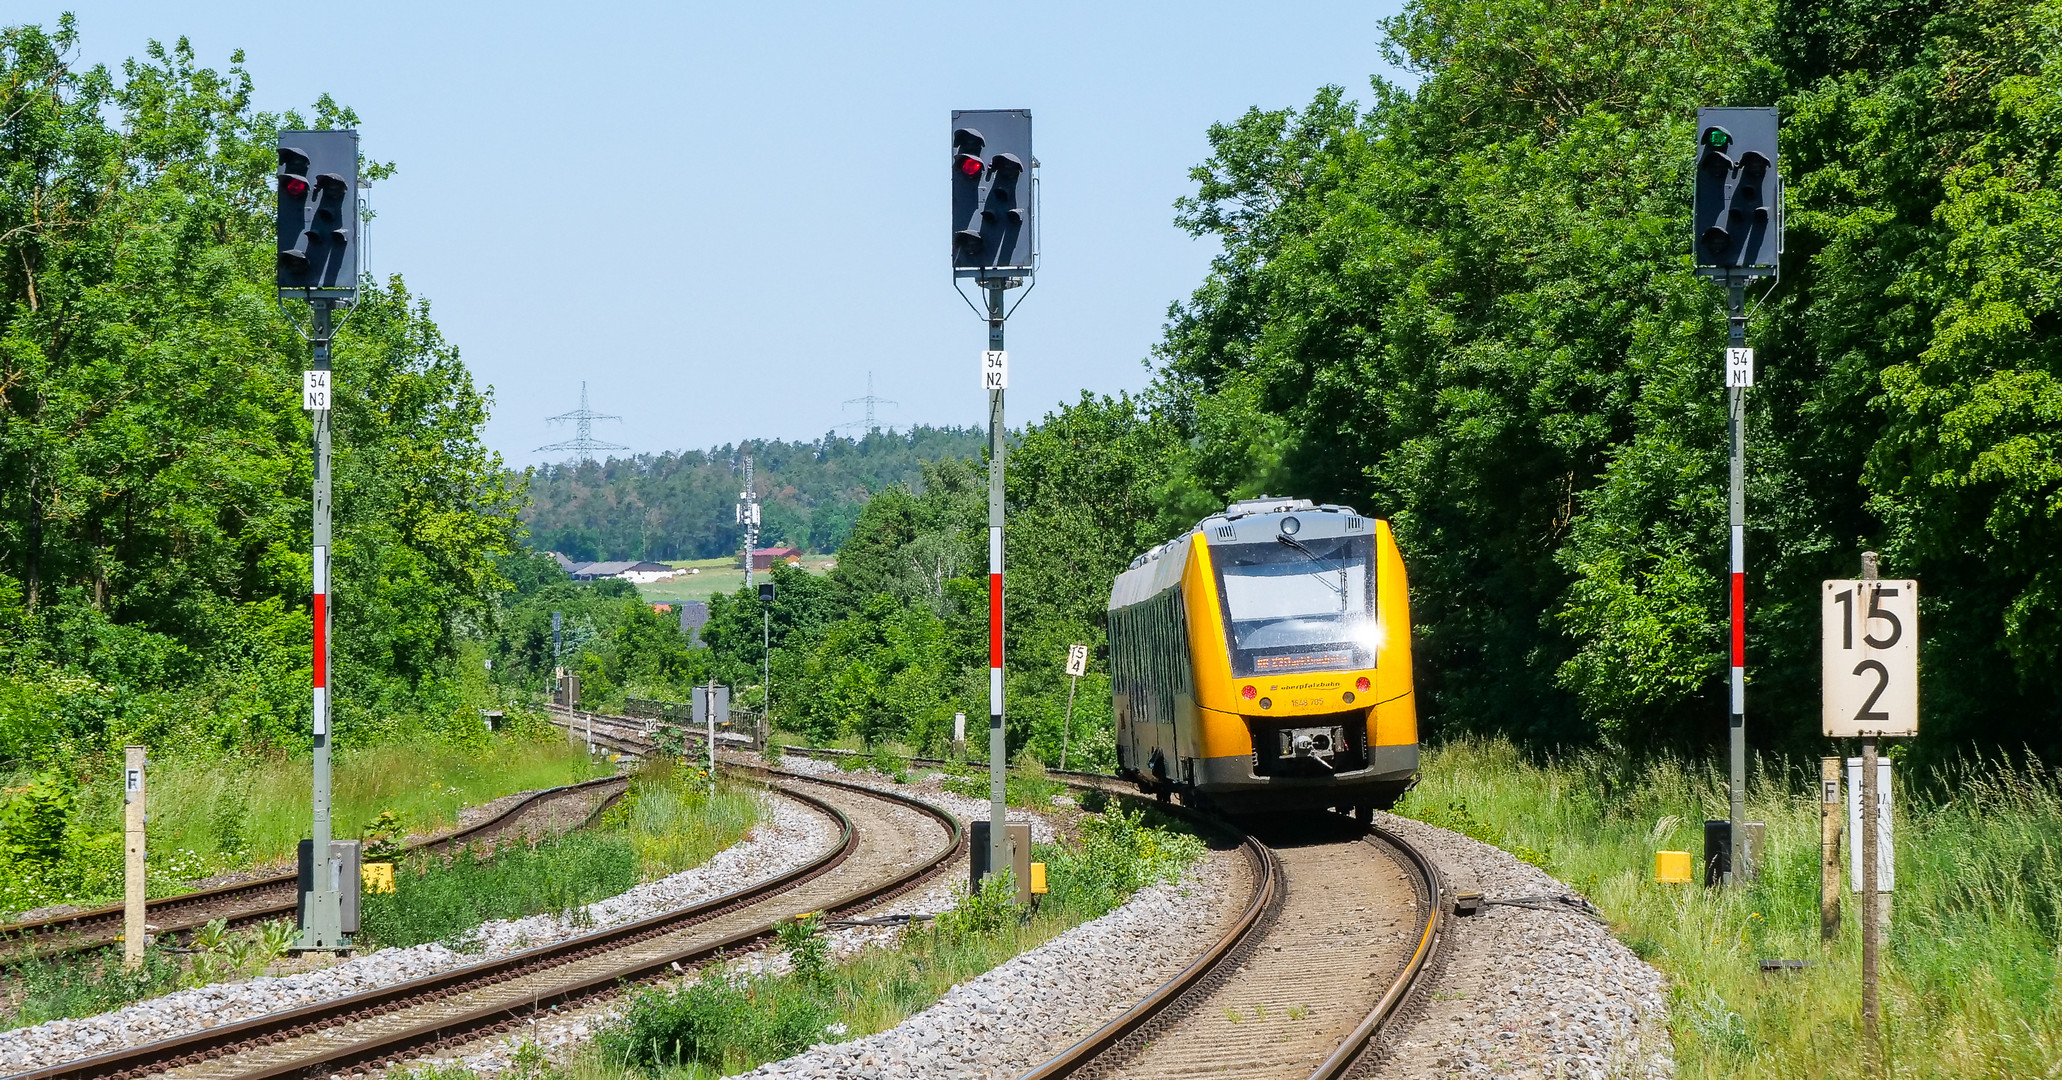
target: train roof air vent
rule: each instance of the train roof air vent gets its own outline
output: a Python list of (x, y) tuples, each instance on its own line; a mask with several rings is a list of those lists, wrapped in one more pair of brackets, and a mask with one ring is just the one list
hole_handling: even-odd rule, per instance
[(1346, 526), (1346, 530), (1362, 530), (1365, 526), (1364, 519), (1358, 516), (1352, 516), (1347, 519)]
[(1227, 524), (1216, 530), (1216, 535), (1221, 539), (1230, 539), (1234, 537), (1236, 531), (1233, 526)]

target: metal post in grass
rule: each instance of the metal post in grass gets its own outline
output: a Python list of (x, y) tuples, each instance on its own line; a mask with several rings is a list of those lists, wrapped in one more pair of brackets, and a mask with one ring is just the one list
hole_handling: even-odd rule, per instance
[(1878, 746), (1876, 736), (1869, 734), (1862, 737), (1861, 792), (1862, 824), (1860, 842), (1862, 866), (1862, 1015), (1864, 1031), (1864, 1053), (1866, 1076), (1881, 1076), (1879, 1001), (1878, 847), (1877, 778)]
[(145, 780), (146, 748), (138, 745), (125, 746), (124, 816), (125, 854), (123, 963), (126, 968), (138, 968), (143, 963), (146, 940), (146, 823)]
[(1822, 760), (1821, 778), (1822, 856), (1821, 936), (1824, 943), (1837, 940), (1841, 918), (1840, 906), (1841, 876), (1840, 858), (1841, 846), (1841, 816), (1842, 804), (1840, 782), (1841, 758), (1827, 757)]
[(1063, 726), (1063, 741), (1060, 767), (1063, 772), (1068, 768), (1068, 748), (1071, 726), (1071, 714), (1079, 679), (1085, 672), (1087, 657), (1087, 646), (1083, 644), (1071, 645), (1065, 671), (1070, 678), (1070, 689)]

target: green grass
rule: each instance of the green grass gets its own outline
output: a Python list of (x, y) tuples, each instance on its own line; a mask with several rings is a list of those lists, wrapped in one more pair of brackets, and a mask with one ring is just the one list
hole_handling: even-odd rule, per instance
[[(658, 603), (709, 599), (712, 595), (733, 593), (744, 585), (745, 576), (736, 557), (666, 562), (670, 567), (700, 569), (699, 574), (678, 577), (669, 581), (637, 585), (639, 596), (647, 602)], [(801, 568), (813, 574), (824, 574), (835, 556), (803, 555)], [(759, 571), (754, 580), (763, 580), (767, 572)]]
[(488, 920), (518, 918), (541, 913), (567, 913), (646, 881), (696, 866), (739, 840), (758, 819), (759, 803), (754, 790), (723, 784), (709, 793), (704, 773), (661, 759), (647, 763), (632, 779), (629, 791), (592, 829), (551, 837), (534, 844), (506, 844), (489, 854), (476, 848), (448, 858), (424, 854), (403, 859), (396, 867), (396, 892), (364, 896), (362, 921), (366, 947), (406, 946), (435, 941), (463, 949), (470, 931)]
[(393, 894), (366, 894), (362, 899), (361, 945), (365, 948), (403, 947), (437, 941), (465, 952), (469, 947), (468, 933), (490, 919), (513, 919), (546, 912), (567, 912), (626, 890), (638, 882), (638, 855), (621, 836), (574, 833), (544, 839), (536, 844), (505, 844), (490, 853), (483, 849), (461, 850), (448, 860), (440, 856), (420, 855), (405, 859), (396, 866), (396, 888)]
[[(309, 828), (311, 763), (284, 755), (248, 755), (229, 758), (170, 757), (153, 761), (148, 776), (150, 896), (183, 892), (187, 881), (228, 870), (288, 862)], [(610, 766), (590, 760), (585, 750), (556, 735), (537, 736), (511, 732), (492, 736), (475, 745), (452, 742), (383, 745), (338, 753), (333, 769), (333, 827), (338, 837), (353, 837), (384, 814), (407, 832), (429, 832), (456, 825), (460, 809), (516, 792), (558, 786), (608, 774)], [(54, 903), (89, 905), (119, 901), (122, 885), (120, 772), (111, 769), (81, 787), (66, 835), (64, 860), (41, 870), (12, 864), (0, 876), (0, 916)]]
[[(483, 849), (463, 850), (450, 857), (417, 854), (398, 861), (394, 894), (366, 894), (362, 899), (361, 949), (440, 941), (461, 949), (468, 947), (468, 933), (485, 921), (571, 910), (621, 892), (640, 882), (697, 866), (740, 839), (759, 820), (760, 806), (755, 790), (723, 784), (709, 794), (704, 773), (659, 760), (632, 776), (629, 792), (589, 830), (547, 838), (536, 844), (509, 843), (487, 857)], [(193, 942), (204, 951), (185, 959), (153, 950), (140, 973), (121, 969), (118, 949), (17, 965), (0, 972), (0, 1001), (13, 1002), (0, 1012), (0, 1029), (96, 1013), (185, 985), (198, 985), (260, 970), (285, 949), (284, 922), (236, 935), (204, 931)]]
[[(730, 980), (713, 964), (697, 979), (636, 992), (626, 1004), (623, 1016), (564, 1067), (549, 1066), (533, 1049), (517, 1071), (520, 1080), (700, 1080), (733, 1073), (798, 1052), (814, 1042), (839, 1041), (887, 1030), (928, 1006), (954, 986), (1111, 909), (1144, 885), (1172, 878), (1203, 853), (1200, 839), (1157, 826), (1154, 818), (1123, 811), (1085, 820), (1082, 837), (1062, 845), (1041, 845), (1034, 856), (1049, 863), (1051, 891), (1036, 913), (1026, 918), (1001, 883), (959, 903), (932, 924), (909, 928), (894, 947), (870, 949), (816, 973), (801, 963), (793, 974)], [(398, 1074), (408, 1080), (470, 1080), (466, 1070), (434, 1067)], [(782, 934), (784, 948), (808, 956), (804, 933)]]
[(50, 1020), (92, 1015), (185, 986), (197, 986), (256, 973), (287, 951), (295, 933), (289, 920), (281, 919), (244, 931), (228, 932), (225, 919), (217, 919), (190, 935), (191, 951), (182, 956), (159, 947), (148, 948), (138, 969), (124, 968), (119, 946), (58, 958), (33, 957), (0, 970), (0, 1000), (11, 1003), (0, 1011), (0, 1029), (34, 1025)]
[[(1761, 881), (1734, 892), (1652, 882), (1655, 850), (1701, 851), (1702, 820), (1726, 816), (1723, 776), (1711, 768), (1666, 759), (1638, 766), (1596, 751), (1546, 764), (1527, 761), (1507, 742), (1462, 740), (1427, 755), (1422, 780), (1398, 812), (1463, 828), (1508, 849), (1527, 853), (1597, 903), (1629, 946), (1669, 975), (1679, 1078), (1840, 1078), (1861, 1076), (1858, 903), (1843, 893), (1843, 937), (1830, 945), (1820, 944), (1817, 761), (1789, 773), (1758, 773), (1750, 786), (1749, 819), (1767, 821), (1768, 849)], [(1883, 960), (1884, 1032), (1894, 1076), (1916, 1078), (2049, 1076), (2062, 1055), (2062, 1012), (2057, 1012), (2058, 934), (2062, 934), (2062, 787), (2046, 770), (1986, 764), (1947, 777), (1936, 802), (1897, 793), (1895, 919)], [(1804, 959), (1810, 966), (1798, 974), (1763, 975), (1759, 959)]]
[(12, 1003), (0, 1016), (0, 1030), (28, 1026), (52, 1020), (93, 1015), (178, 989), (185, 983), (185, 968), (178, 957), (154, 947), (146, 951), (143, 965), (133, 971), (123, 966), (120, 948), (106, 948), (79, 957), (31, 960), (0, 970), (0, 995)]
[(640, 870), (646, 880), (698, 866), (741, 839), (760, 818), (761, 805), (753, 789), (720, 783), (713, 795), (706, 790), (706, 773), (663, 758), (646, 763), (633, 779), (629, 795), (605, 815), (601, 824), (612, 833), (624, 836), (639, 860)]

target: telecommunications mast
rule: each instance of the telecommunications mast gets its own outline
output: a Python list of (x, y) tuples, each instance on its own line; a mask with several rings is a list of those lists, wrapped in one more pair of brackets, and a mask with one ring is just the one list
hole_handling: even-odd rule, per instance
[(736, 523), (744, 527), (744, 565), (747, 590), (752, 587), (754, 578), (753, 553), (757, 547), (759, 527), (761, 519), (759, 500), (755, 490), (753, 478), (753, 460), (749, 452), (742, 455), (742, 469), (744, 480), (744, 490), (740, 493), (736, 511)]

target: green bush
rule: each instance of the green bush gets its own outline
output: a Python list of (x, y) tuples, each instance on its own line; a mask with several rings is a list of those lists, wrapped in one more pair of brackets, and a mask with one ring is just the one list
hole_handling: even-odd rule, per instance
[(67, 778), (53, 771), (46, 771), (26, 786), (4, 789), (5, 800), (0, 802), (0, 859), (30, 867), (48, 867), (58, 862), (64, 854), (65, 833), (74, 803), (74, 791)]
[(1016, 884), (1010, 870), (984, 877), (979, 889), (964, 896), (951, 908), (937, 915), (932, 924), (933, 933), (948, 942), (960, 942), (975, 938), (992, 937), (1022, 921), (1024, 909), (1015, 902)]
[(1047, 848), (1049, 903), (1058, 903), (1092, 918), (1115, 908), (1140, 888), (1176, 878), (1205, 851), (1201, 838), (1149, 823), (1143, 813), (1116, 805), (1100, 815), (1084, 816), (1078, 839)]
[(776, 935), (790, 962), (796, 977), (810, 987), (820, 987), (824, 982), (828, 964), (828, 943), (821, 933), (823, 913), (819, 911), (798, 915), (775, 925)]

